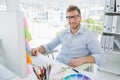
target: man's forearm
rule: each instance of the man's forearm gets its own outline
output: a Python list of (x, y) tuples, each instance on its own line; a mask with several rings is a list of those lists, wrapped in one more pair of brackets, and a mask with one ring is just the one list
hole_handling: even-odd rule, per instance
[(95, 63), (95, 58), (92, 56), (88, 56), (84, 57), (85, 59), (85, 63)]

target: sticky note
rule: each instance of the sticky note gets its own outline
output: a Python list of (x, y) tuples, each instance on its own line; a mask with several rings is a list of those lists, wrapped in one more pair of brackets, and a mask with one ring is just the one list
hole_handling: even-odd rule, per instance
[(32, 38), (27, 28), (23, 29), (25, 30), (25, 38), (29, 39), (28, 40), (28, 41), (32, 40)]
[(26, 46), (28, 49), (29, 50), (30, 50), (30, 46), (27, 38), (25, 38), (25, 42)]
[(27, 50), (26, 53), (26, 55), (27, 63), (32, 64), (32, 60), (28, 54)]

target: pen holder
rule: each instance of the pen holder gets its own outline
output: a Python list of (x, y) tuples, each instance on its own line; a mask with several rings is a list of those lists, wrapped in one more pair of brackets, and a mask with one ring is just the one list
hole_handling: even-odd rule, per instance
[(39, 80), (49, 80), (49, 78), (51, 70), (51, 65), (47, 65), (42, 67), (41, 66), (37, 66), (33, 67), (33, 71), (38, 79)]

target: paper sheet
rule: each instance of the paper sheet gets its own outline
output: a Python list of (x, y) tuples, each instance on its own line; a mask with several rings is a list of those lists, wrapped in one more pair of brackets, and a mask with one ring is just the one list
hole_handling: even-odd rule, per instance
[(0, 63), (0, 80), (8, 80), (13, 78), (17, 76), (2, 65)]

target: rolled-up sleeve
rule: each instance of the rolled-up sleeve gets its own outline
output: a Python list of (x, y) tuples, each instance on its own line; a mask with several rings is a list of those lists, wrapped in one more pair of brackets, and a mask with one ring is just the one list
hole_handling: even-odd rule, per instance
[(60, 44), (60, 36), (59, 35), (61, 34), (58, 34), (54, 39), (47, 44), (46, 45), (42, 45), (45, 49), (46, 53), (50, 52), (51, 51), (57, 46)]
[(91, 32), (87, 33), (87, 39), (86, 37), (87, 41), (86, 39), (88, 49), (91, 54), (91, 56), (93, 56), (95, 60), (95, 63), (98, 65), (100, 65), (105, 62), (106, 58), (105, 54), (99, 43), (99, 42), (96, 36), (93, 32), (89, 31)]

